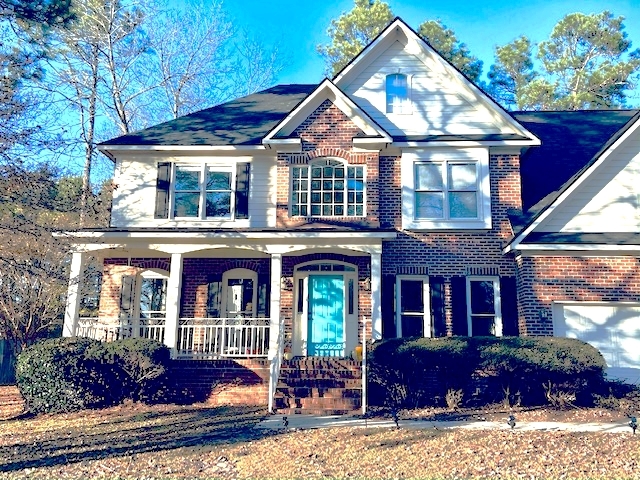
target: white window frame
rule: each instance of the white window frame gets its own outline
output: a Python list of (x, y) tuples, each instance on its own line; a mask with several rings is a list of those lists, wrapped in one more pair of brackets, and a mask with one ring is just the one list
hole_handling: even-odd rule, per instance
[[(202, 220), (235, 220), (236, 169), (236, 164), (221, 164), (209, 162), (200, 164), (186, 163), (174, 163), (171, 175), (170, 200), (170, 218), (180, 220), (191, 220), (195, 221)], [(179, 216), (175, 214), (176, 190), (176, 175), (178, 168), (183, 168), (200, 172), (199, 191), (199, 216)], [(206, 174), (208, 168), (220, 172), (230, 173), (230, 214), (226, 216), (206, 217)]]
[(150, 311), (147, 313), (152, 313), (157, 315), (160, 314), (160, 317), (149, 317), (152, 318), (166, 318), (166, 303), (168, 292), (169, 273), (159, 269), (148, 269), (141, 272), (135, 277), (134, 297), (134, 310), (133, 314), (135, 318), (140, 319), (142, 318), (141, 302), (142, 300), (142, 284), (145, 279), (163, 280), (165, 282), (164, 286), (165, 290), (165, 307), (164, 311)]
[(501, 307), (500, 286), (500, 278), (497, 276), (468, 276), (466, 279), (466, 294), (467, 314), (468, 336), (473, 336), (473, 331), (471, 305), (471, 292), (470, 283), (473, 281), (489, 281), (493, 282), (494, 292), (495, 328), (495, 336), (499, 337), (503, 336), (503, 327)]
[[(423, 330), (424, 337), (431, 338), (433, 330), (431, 315), (429, 277), (420, 275), (397, 275), (396, 278), (395, 294), (396, 298), (395, 318), (396, 328), (396, 335), (399, 339), (403, 336), (402, 329), (401, 294), (401, 280), (423, 281), (424, 312), (422, 312)], [(419, 317), (421, 315), (412, 313), (408, 315)]]
[[(412, 74), (408, 74), (404, 72), (398, 71), (396, 72), (389, 72), (385, 74), (384, 80), (385, 102), (385, 112), (389, 115), (409, 115), (413, 114), (412, 89)], [(406, 78), (407, 84), (406, 86), (407, 90), (406, 98), (404, 98), (399, 106), (399, 111), (391, 111), (388, 99), (389, 92), (388, 91), (388, 85), (389, 77), (394, 75), (402, 75)]]
[[(252, 307), (250, 319), (257, 317), (258, 276), (257, 272), (249, 269), (241, 268), (235, 268), (223, 272), (222, 279), (222, 303), (221, 308), (224, 312), (223, 317), (230, 318), (230, 313), (228, 301), (229, 289), (228, 280), (253, 280), (253, 291), (251, 303)], [(250, 311), (245, 311), (241, 312), (236, 312), (236, 314), (241, 316), (246, 314)], [(250, 318), (244, 316), (240, 318)]]
[[(408, 230), (433, 230), (446, 229), (450, 230), (473, 229), (492, 229), (490, 180), (489, 169), (489, 152), (487, 148), (434, 148), (403, 151), (401, 162), (402, 196), (402, 228)], [(443, 167), (443, 177), (448, 177), (448, 165), (457, 163), (462, 164), (474, 163), (476, 165), (477, 209), (478, 215), (474, 218), (449, 218), (446, 199), (444, 204), (445, 212), (444, 218), (416, 218), (416, 190), (415, 165), (422, 163), (441, 163)], [(443, 178), (444, 183), (446, 186), (447, 179)]]
[[(289, 216), (297, 218), (365, 218), (367, 215), (367, 172), (366, 165), (362, 164), (349, 164), (343, 159), (335, 157), (321, 157), (315, 159), (307, 164), (293, 165), (290, 166), (289, 185)], [(327, 162), (325, 161), (334, 161), (343, 164), (345, 172), (344, 183), (345, 181), (343, 206), (344, 208), (344, 215), (311, 215), (311, 208), (312, 205), (311, 200), (311, 170), (315, 164)], [(353, 215), (348, 215), (348, 196), (349, 192), (348, 185), (348, 169), (353, 167), (356, 168), (362, 168), (363, 200), (362, 204), (363, 210), (362, 215), (355, 214)], [(307, 168), (308, 172), (307, 183), (307, 215), (293, 215), (293, 208), (294, 204), (293, 200), (294, 188), (294, 173), (294, 168)], [(337, 205), (332, 202), (332, 205)], [(296, 205), (300, 204), (299, 201)]]

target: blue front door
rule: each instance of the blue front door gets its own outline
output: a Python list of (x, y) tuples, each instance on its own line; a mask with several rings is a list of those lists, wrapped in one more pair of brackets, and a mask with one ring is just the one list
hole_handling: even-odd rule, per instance
[(308, 281), (309, 287), (308, 328), (307, 356), (328, 356), (343, 357), (345, 350), (344, 321), (344, 278), (340, 275), (310, 275)]

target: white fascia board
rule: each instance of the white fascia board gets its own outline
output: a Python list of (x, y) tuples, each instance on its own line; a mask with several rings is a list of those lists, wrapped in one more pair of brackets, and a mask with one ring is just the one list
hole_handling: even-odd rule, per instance
[(274, 139), (264, 140), (263, 142), (266, 147), (270, 149), (275, 149), (281, 152), (300, 153), (302, 150), (302, 142), (300, 138), (289, 138), (285, 139)]
[(391, 138), (388, 133), (373, 120), (345, 94), (335, 85), (328, 79), (326, 79), (309, 95), (277, 125), (264, 137), (263, 144), (267, 144), (273, 141), (274, 137), (281, 132), (287, 135), (294, 131), (312, 112), (319, 107), (324, 100), (329, 99), (362, 130), (369, 135), (374, 135), (382, 137), (386, 141), (390, 142)]
[(121, 239), (180, 239), (191, 240), (217, 238), (236, 239), (281, 239), (285, 238), (292, 239), (315, 239), (319, 238), (328, 239), (393, 239), (397, 237), (395, 232), (271, 232), (148, 232), (59, 232), (54, 235), (60, 237), (102, 240)]
[(409, 148), (424, 148), (447, 147), (522, 147), (539, 145), (532, 140), (509, 140), (497, 141), (438, 141), (416, 142), (394, 142), (390, 147)]
[(505, 254), (517, 248), (526, 237), (533, 231), (561, 205), (565, 200), (589, 178), (608, 158), (627, 138), (637, 130), (640, 123), (640, 118), (619, 138), (584, 172), (550, 205), (506, 247), (502, 250)]
[(538, 256), (542, 255), (549, 256), (560, 256), (573, 255), (594, 257), (601, 256), (613, 257), (622, 256), (632, 256), (637, 257), (640, 252), (640, 245), (592, 245), (570, 244), (554, 245), (529, 243), (524, 245), (520, 244), (516, 249), (520, 255), (525, 257)]
[(390, 140), (388, 141), (382, 138), (370, 138), (354, 137), (352, 140), (354, 146), (361, 149), (371, 151), (377, 151), (386, 148), (391, 142)]
[(98, 145), (98, 150), (106, 154), (111, 154), (119, 152), (168, 152), (183, 153), (222, 151), (253, 151), (266, 149), (264, 145), (254, 145), (238, 146), (228, 145), (212, 146), (208, 145), (188, 146), (162, 145), (119, 145), (115, 146), (105, 145)]

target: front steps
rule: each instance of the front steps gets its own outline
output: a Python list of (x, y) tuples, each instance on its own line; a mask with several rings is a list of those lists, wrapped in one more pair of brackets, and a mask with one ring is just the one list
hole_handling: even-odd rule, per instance
[(334, 415), (356, 413), (362, 407), (362, 376), (361, 363), (355, 360), (326, 357), (300, 357), (288, 361), (284, 359), (281, 367), (274, 402), (275, 410), (280, 414), (301, 414)]

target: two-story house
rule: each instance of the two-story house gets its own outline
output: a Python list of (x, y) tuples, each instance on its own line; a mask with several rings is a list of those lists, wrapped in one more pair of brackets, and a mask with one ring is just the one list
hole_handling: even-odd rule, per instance
[[(67, 232), (75, 244), (63, 335), (81, 335), (107, 339), (130, 335), (161, 339), (178, 359), (225, 359), (224, 376), (233, 368), (250, 370), (257, 379), (247, 387), (248, 397), (271, 406), (281, 365), (307, 370), (324, 361), (338, 371), (357, 370), (356, 348), (363, 340), (399, 336), (556, 335), (580, 337), (602, 349), (611, 367), (640, 368), (640, 195), (636, 186), (640, 178), (638, 118), (634, 111), (508, 113), (439, 55), (399, 18), (395, 20), (333, 79), (314, 85), (282, 85), (100, 144), (100, 149), (115, 162), (113, 207), (110, 228)], [(89, 255), (104, 263), (98, 317), (82, 318), (79, 280)], [(198, 362), (189, 362), (195, 376)]]

